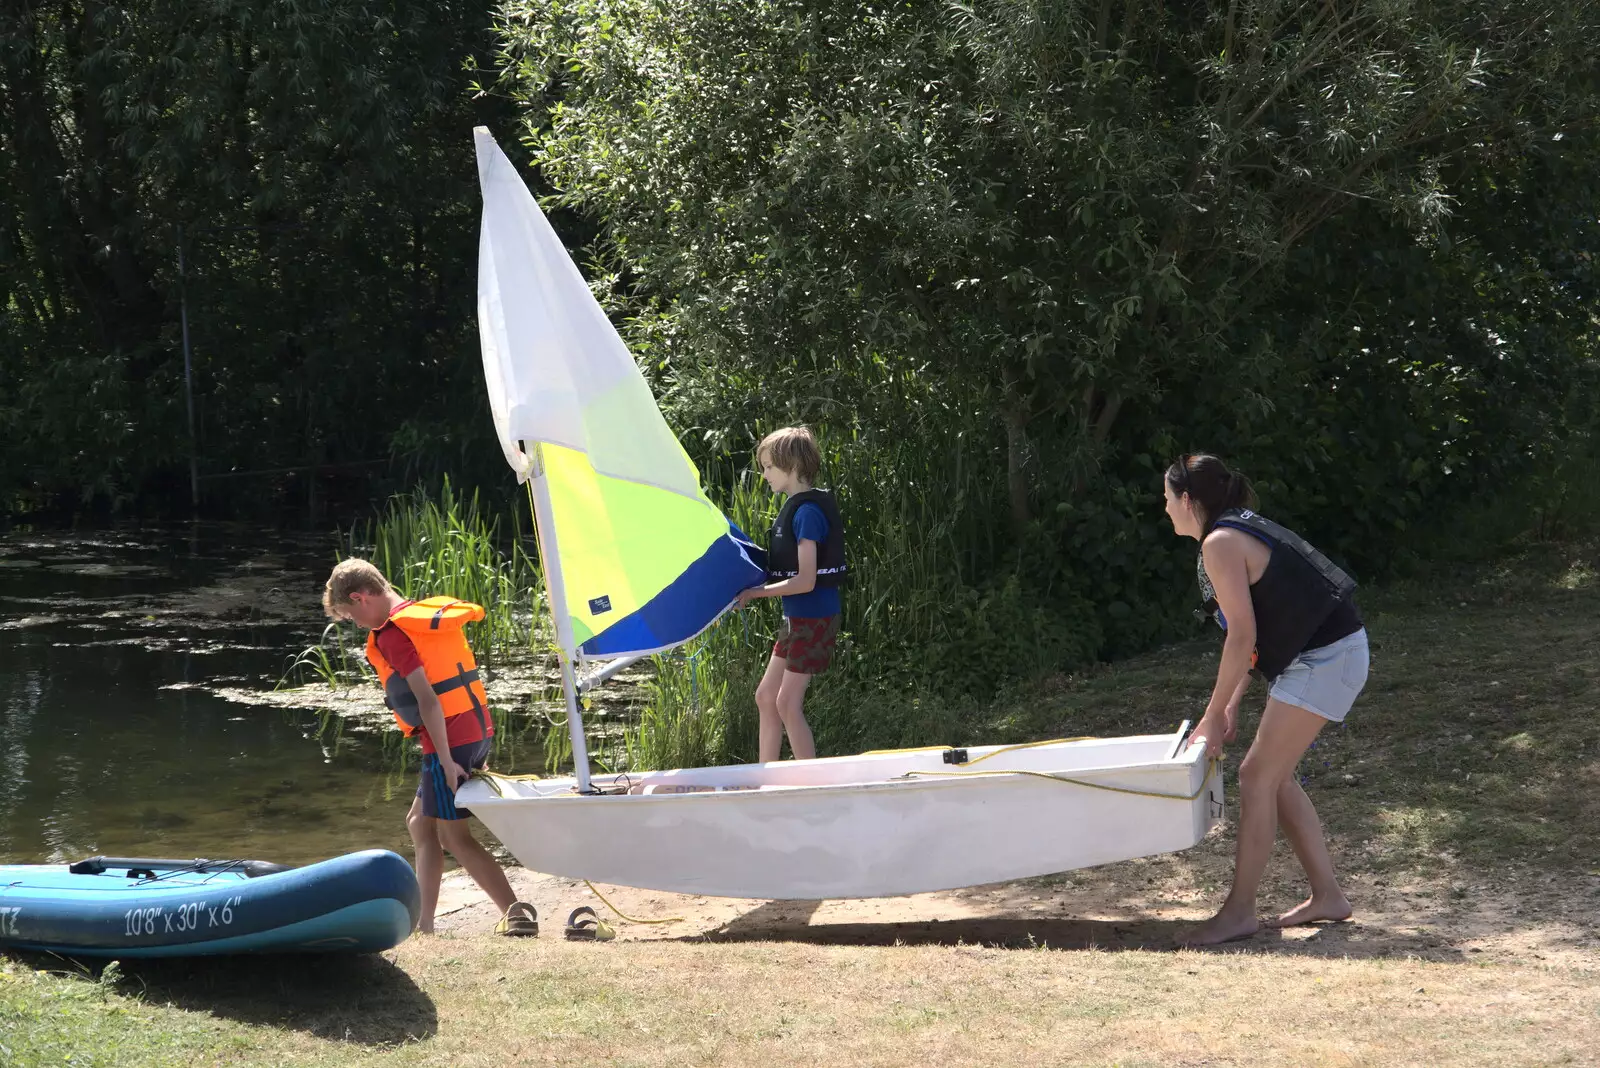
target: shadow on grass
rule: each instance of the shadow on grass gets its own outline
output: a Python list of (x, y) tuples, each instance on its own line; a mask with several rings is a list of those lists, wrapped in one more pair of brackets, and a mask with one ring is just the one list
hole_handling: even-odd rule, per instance
[[(980, 917), (900, 922), (847, 922), (811, 924), (810, 918), (819, 902), (773, 902), (758, 907), (717, 929), (681, 941), (745, 942), (768, 941), (847, 946), (890, 946), (959, 945), (1031, 950), (1175, 951), (1177, 937), (1195, 922), (1133, 915), (1123, 921), (1038, 917)], [(1467, 955), (1439, 939), (1396, 931), (1358, 921), (1285, 930), (1264, 928), (1253, 937), (1207, 950), (1211, 952), (1269, 953), (1274, 955), (1366, 959), (1417, 958), (1443, 962), (1464, 961)]]
[[(1600, 556), (1588, 546), (1538, 547), (1504, 564), (1358, 594), (1372, 645), (1372, 675), (1346, 722), (1322, 731), (1298, 769), (1330, 832), (1381, 847), (1385, 867), (1435, 871), (1455, 858), (1477, 870), (1529, 865), (1557, 873), (1591, 869), (1600, 845), (1600, 755), (1588, 710), (1600, 694), (1600, 632), (1592, 625), (1600, 600)], [(1210, 694), (1220, 647), (1214, 636), (1046, 682), (1019, 696), (1013, 730), (1021, 739), (1077, 734), (1116, 735), (1170, 728), (1175, 708), (1199, 714)], [(1257, 682), (1244, 700), (1238, 742), (1228, 750), (1233, 767), (1249, 748), (1265, 693)], [(1341, 871), (1361, 867), (1356, 858), (1335, 857)]]
[[(329, 956), (224, 957), (160, 960), (122, 960), (116, 988), (120, 994), (188, 1011), (206, 1013), (247, 1024), (293, 1029), (324, 1039), (364, 1045), (392, 1045), (432, 1037), (439, 1027), (434, 1003), (402, 969), (380, 955)], [(99, 981), (108, 961), (76, 960), (52, 954), (16, 953), (11, 956), (34, 969)]]

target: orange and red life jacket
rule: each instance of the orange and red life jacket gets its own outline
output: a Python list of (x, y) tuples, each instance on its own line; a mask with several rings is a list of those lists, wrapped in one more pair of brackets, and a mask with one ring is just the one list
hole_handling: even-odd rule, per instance
[[(472, 652), (461, 630), (465, 623), (484, 619), (485, 611), (480, 605), (445, 597), (435, 597), (405, 605), (392, 612), (388, 620), (400, 628), (413, 643), (447, 720), (470, 711), (477, 713), (481, 725), (486, 723), (487, 696)], [(368, 637), (366, 657), (377, 673), (385, 694), (385, 704), (391, 709), (401, 730), (409, 737), (423, 729), (419, 705), (407, 682), (379, 651), (374, 630)]]

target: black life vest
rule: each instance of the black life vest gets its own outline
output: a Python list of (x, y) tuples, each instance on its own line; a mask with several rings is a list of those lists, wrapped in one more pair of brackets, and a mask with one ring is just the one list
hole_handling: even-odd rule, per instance
[[(1294, 532), (1249, 510), (1233, 509), (1219, 515), (1213, 526), (1243, 530), (1264, 542), (1272, 549), (1266, 569), (1249, 590), (1256, 621), (1256, 670), (1270, 682), (1283, 672), (1334, 612), (1353, 597), (1356, 580)], [(1211, 614), (1225, 632), (1228, 624), (1219, 607), (1201, 553), (1197, 566), (1205, 606), (1202, 614)]]
[(816, 588), (839, 587), (846, 576), (843, 525), (835, 496), (827, 490), (813, 489), (789, 496), (770, 530), (767, 560), (768, 581), (779, 581), (798, 575), (798, 543), (793, 534), (792, 524), (795, 515), (801, 505), (811, 502), (821, 508), (829, 526), (827, 538), (818, 548)]

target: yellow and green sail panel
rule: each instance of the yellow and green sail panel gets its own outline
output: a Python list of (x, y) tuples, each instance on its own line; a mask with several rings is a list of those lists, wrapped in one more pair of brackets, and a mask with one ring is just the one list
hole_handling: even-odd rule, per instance
[(479, 270), (479, 324), (486, 379), (496, 429), (508, 462), (523, 480), (534, 476), (547, 504), (539, 531), (546, 569), (559, 569), (550, 584), (558, 632), (567, 650), (602, 659), (661, 651), (696, 636), (732, 603), (739, 590), (764, 581), (760, 554), (705, 496), (694, 466), (667, 425), (638, 367), (523, 182), (486, 130), (475, 130), (483, 206)]

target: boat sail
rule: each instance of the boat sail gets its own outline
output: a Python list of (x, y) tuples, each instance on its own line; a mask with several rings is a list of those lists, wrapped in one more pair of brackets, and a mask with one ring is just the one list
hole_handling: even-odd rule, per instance
[(696, 468), (668, 427), (637, 365), (516, 171), (485, 128), (475, 130), (484, 209), (479, 254), (479, 324), (484, 367), (496, 431), (509, 464), (532, 489), (536, 526), (560, 653), (568, 716), (581, 790), (588, 790), (587, 756), (576, 698), (574, 659), (634, 658), (669, 649), (695, 636), (731, 605), (740, 590), (764, 581), (754, 548), (704, 495)]
[(1200, 748), (1185, 748), (1186, 723), (1175, 734), (952, 749), (946, 747), (778, 763), (591, 776), (577, 698), (579, 661), (619, 661), (663, 651), (695, 637), (731, 606), (739, 590), (764, 581), (758, 552), (706, 497), (693, 464), (667, 425), (638, 367), (515, 169), (485, 127), (474, 130), (483, 207), (479, 263), (479, 321), (485, 375), (496, 430), (509, 465), (530, 488), (559, 655), (575, 764), (574, 777), (544, 779), (487, 775), (464, 784), (458, 795), (523, 864), (541, 872), (635, 887), (730, 897), (830, 898), (892, 895), (1009, 880), (1186, 848), (1198, 842), (1221, 813), (1222, 779)]

